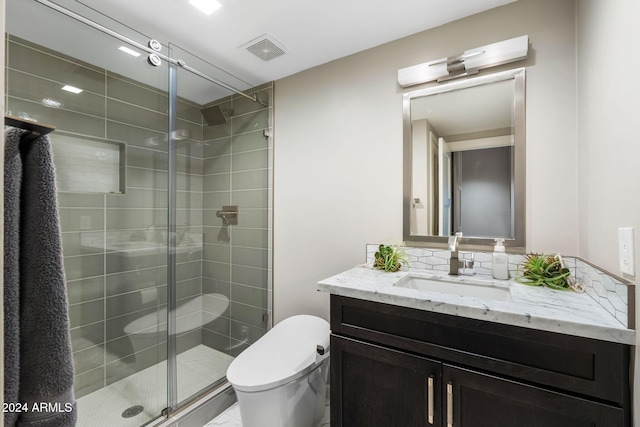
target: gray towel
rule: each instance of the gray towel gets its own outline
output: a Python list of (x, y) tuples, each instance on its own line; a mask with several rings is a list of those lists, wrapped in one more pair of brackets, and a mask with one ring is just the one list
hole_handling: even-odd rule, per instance
[[(19, 143), (22, 163), (22, 179), (20, 193), (19, 220), (20, 224), (19, 239), (19, 338), (19, 400), (28, 410), (20, 413), (16, 425), (34, 427), (63, 427), (75, 425), (77, 414), (73, 390), (74, 375), (69, 325), (68, 310), (55, 182), (55, 175), (49, 139), (42, 137), (27, 143)], [(16, 144), (23, 131), (11, 130), (5, 145)], [(17, 275), (9, 271), (9, 277)]]
[[(19, 262), (20, 246), (20, 192), (22, 180), (22, 163), (19, 151), (19, 139), (21, 133), (12, 129), (5, 133), (4, 207), (4, 351), (4, 401), (8, 404), (13, 404), (18, 402), (20, 368), (19, 363), (19, 323), (20, 307), (19, 302), (20, 266)], [(20, 412), (9, 411), (4, 413), (4, 420), (5, 426), (14, 426)]]

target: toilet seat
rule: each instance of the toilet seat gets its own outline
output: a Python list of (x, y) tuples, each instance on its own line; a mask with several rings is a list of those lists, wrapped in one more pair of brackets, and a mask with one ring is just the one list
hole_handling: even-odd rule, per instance
[(252, 392), (262, 391), (281, 386), (305, 375), (317, 367), (316, 360), (316, 349), (317, 345), (327, 341), (330, 331), (329, 324), (325, 320), (315, 316), (305, 315), (296, 315), (288, 318), (279, 323), (233, 360), (227, 371), (227, 378), (234, 388), (241, 391)]

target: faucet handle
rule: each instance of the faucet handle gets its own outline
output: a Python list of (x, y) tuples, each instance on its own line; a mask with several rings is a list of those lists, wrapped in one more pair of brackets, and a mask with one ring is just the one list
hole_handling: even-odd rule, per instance
[(471, 259), (467, 261), (465, 261), (466, 267), (467, 268), (473, 268), (474, 266), (474, 253), (472, 252), (469, 254), (471, 255)]
[(459, 236), (458, 236), (456, 232), (456, 235), (453, 235), (449, 236), (448, 241), (448, 246), (450, 251), (457, 251), (458, 244), (458, 240), (457, 240)]

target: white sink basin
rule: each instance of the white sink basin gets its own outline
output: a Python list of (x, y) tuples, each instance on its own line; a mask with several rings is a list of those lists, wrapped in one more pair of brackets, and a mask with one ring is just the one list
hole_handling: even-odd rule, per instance
[(456, 281), (446, 278), (441, 278), (425, 277), (409, 274), (394, 284), (397, 287), (447, 294), (505, 301), (512, 301), (511, 294), (508, 285), (504, 284), (489, 283), (465, 278), (463, 282)]

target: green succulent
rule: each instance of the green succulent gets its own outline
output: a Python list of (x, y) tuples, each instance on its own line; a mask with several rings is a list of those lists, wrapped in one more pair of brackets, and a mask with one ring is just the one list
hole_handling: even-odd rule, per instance
[(521, 283), (533, 286), (546, 286), (553, 289), (562, 290), (566, 290), (571, 289), (568, 279), (570, 275), (570, 270), (563, 267), (561, 262), (556, 256), (532, 253), (527, 255), (518, 268), (515, 280)]
[(396, 247), (381, 244), (378, 249), (378, 250), (374, 255), (374, 268), (390, 272), (398, 271), (402, 266), (403, 263), (408, 265), (408, 263), (405, 252), (401, 249)]

